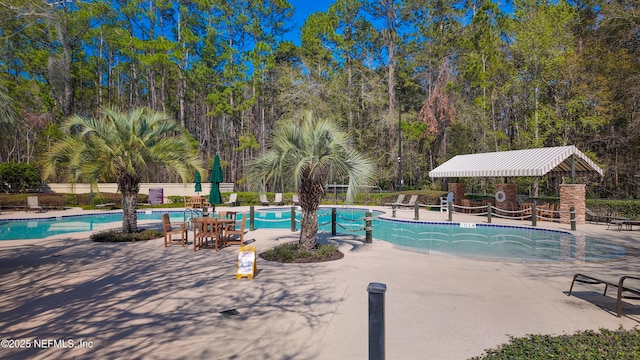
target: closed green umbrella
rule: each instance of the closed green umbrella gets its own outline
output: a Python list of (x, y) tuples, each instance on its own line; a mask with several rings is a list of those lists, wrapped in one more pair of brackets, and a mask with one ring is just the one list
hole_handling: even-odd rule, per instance
[(220, 159), (218, 154), (216, 154), (214, 160), (211, 174), (210, 179), (211, 185), (211, 189), (209, 197), (209, 203), (213, 205), (222, 203), (222, 200), (219, 187), (220, 184), (223, 180), (223, 175), (222, 170), (220, 164)]
[(202, 191), (201, 180), (201, 176), (198, 170), (195, 175), (195, 192), (198, 193)]

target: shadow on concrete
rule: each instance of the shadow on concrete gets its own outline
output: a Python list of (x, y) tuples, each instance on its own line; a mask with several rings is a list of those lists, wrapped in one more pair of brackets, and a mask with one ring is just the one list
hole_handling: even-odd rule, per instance
[[(159, 358), (216, 358), (237, 359), (254, 357), (264, 359), (313, 358), (313, 332), (331, 314), (339, 299), (332, 296), (332, 284), (317, 277), (315, 269), (301, 268), (297, 273), (288, 265), (258, 261), (259, 274), (252, 280), (234, 278), (238, 247), (232, 246), (218, 250), (202, 250), (194, 253), (192, 247), (175, 246), (164, 248), (161, 239), (146, 242), (112, 244), (68, 239), (53, 242), (49, 244), (0, 249), (0, 274), (3, 284), (0, 294), (0, 324), (3, 339), (69, 339), (91, 341), (94, 348), (52, 349), (2, 349), (4, 359), (94, 357), (111, 358), (138, 358), (148, 356)], [(291, 241), (295, 234), (277, 237), (273, 244), (260, 243), (258, 232), (252, 232), (248, 239), (265, 250), (281, 241)]]

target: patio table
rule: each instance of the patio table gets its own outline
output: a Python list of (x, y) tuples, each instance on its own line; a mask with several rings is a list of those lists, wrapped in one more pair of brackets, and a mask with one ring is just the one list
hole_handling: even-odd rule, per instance
[(194, 231), (194, 252), (199, 248), (202, 249), (207, 244), (209, 240), (213, 240), (216, 252), (222, 244), (222, 240), (224, 237), (224, 230), (227, 224), (235, 223), (235, 219), (230, 219), (211, 217), (198, 217), (192, 219)]

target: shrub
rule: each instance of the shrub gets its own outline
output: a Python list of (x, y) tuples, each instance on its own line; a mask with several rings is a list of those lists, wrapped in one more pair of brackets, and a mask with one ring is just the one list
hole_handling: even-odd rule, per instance
[(323, 245), (318, 245), (313, 256), (317, 259), (322, 259), (331, 256), (337, 249), (335, 245), (331, 244), (321, 244)]
[(298, 247), (297, 242), (290, 242), (275, 247), (261, 254), (262, 257), (267, 260), (276, 261), (290, 262), (295, 258)]
[(136, 233), (128, 234), (123, 234), (117, 230), (113, 230), (96, 233), (92, 234), (90, 237), (91, 240), (97, 242), (127, 242), (144, 241), (161, 237), (163, 234), (156, 230), (151, 229), (147, 229)]
[(549, 335), (531, 335), (521, 338), (511, 337), (509, 343), (501, 345), (494, 349), (487, 349), (482, 357), (474, 357), (473, 360), (486, 359), (566, 359), (636, 359), (640, 357), (638, 350), (640, 346), (640, 329), (625, 330), (621, 328), (614, 331), (601, 328), (599, 332), (590, 330), (568, 335), (553, 336)]
[(616, 200), (594, 199), (586, 199), (586, 206), (596, 213), (608, 214), (625, 217), (633, 219), (637, 219), (640, 214), (640, 201), (636, 200)]
[(41, 183), (41, 176), (38, 168), (34, 164), (14, 163), (4, 163), (0, 165), (0, 191), (8, 193), (22, 193), (30, 191), (37, 191), (39, 186)]
[(335, 245), (331, 244), (317, 245), (313, 250), (300, 249), (297, 242), (291, 242), (279, 245), (259, 255), (265, 260), (289, 263), (291, 262), (300, 263), (316, 262), (334, 260), (342, 258), (343, 254), (339, 251)]
[(168, 196), (168, 199), (169, 203), (176, 204), (183, 204), (184, 206), (184, 196), (180, 196), (172, 195), (173, 196)]
[(7, 209), (25, 209), (27, 204), (27, 197), (30, 195), (34, 195), (38, 196), (39, 202), (40, 205), (46, 208), (53, 209), (63, 209), (67, 203), (67, 198), (63, 195), (52, 193), (26, 194), (0, 194), (0, 207)]

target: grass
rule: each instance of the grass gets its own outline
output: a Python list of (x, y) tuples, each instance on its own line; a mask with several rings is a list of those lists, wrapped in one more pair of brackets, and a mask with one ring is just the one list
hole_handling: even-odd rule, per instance
[(572, 335), (561, 335), (557, 336), (545, 335), (530, 335), (526, 337), (518, 338), (511, 337), (509, 343), (503, 344), (494, 349), (487, 349), (482, 357), (475, 357), (471, 360), (516, 359), (539, 360), (555, 359), (640, 359), (640, 329), (625, 330), (621, 328), (617, 330), (600, 329), (599, 332), (590, 330), (576, 333)]
[(330, 261), (340, 259), (345, 255), (338, 250), (336, 246), (332, 244), (318, 244), (311, 250), (301, 249), (296, 241), (280, 245), (260, 254), (260, 257), (266, 260), (284, 263), (306, 263)]

